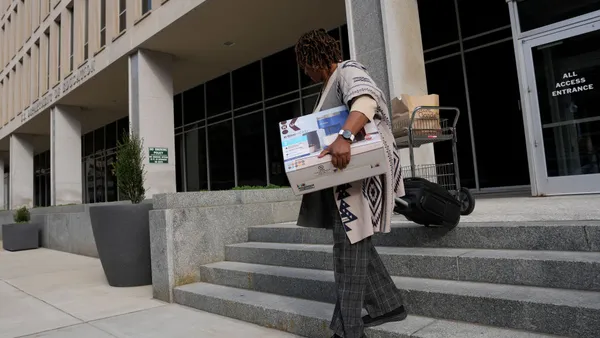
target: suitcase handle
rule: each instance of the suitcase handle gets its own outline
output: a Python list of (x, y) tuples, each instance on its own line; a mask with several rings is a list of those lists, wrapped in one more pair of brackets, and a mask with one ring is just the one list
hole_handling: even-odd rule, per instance
[(403, 205), (403, 206), (408, 208), (409, 204), (408, 202), (401, 198), (396, 197), (395, 200), (395, 202), (400, 204)]

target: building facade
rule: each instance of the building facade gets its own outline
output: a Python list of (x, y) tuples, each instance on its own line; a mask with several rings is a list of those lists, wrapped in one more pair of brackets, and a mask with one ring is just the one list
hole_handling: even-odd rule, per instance
[[(0, 186), (4, 208), (118, 201), (121, 197), (111, 170), (117, 143), (124, 131), (138, 133), (145, 141), (148, 198), (154, 193), (226, 189), (247, 185), (287, 185), (276, 124), (280, 121), (312, 112), (321, 85), (312, 83), (297, 66), (292, 46), (300, 34), (309, 29), (324, 28), (339, 41), (345, 58), (363, 62), (382, 89), (391, 97), (401, 94), (439, 93), (441, 105), (458, 107), (461, 111), (458, 127), (458, 154), (461, 184), (479, 192), (530, 190), (533, 196), (600, 192), (600, 113), (594, 106), (600, 74), (600, 1), (582, 0), (552, 2), (537, 0), (483, 2), (475, 0), (347, 0), (288, 2), (273, 0), (0, 0), (0, 167), (6, 175)], [(452, 162), (452, 153), (445, 143), (419, 148), (416, 161), (423, 164)]]

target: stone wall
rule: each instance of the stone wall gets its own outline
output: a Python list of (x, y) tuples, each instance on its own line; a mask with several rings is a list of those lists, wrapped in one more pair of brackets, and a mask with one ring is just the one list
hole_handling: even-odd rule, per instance
[[(99, 204), (86, 204), (82, 205), (70, 205), (30, 209), (31, 217), (31, 221), (40, 225), (40, 246), (55, 250), (97, 258), (98, 254), (92, 230), (89, 214), (89, 208)], [(14, 223), (13, 218), (13, 211), (2, 211), (0, 214), (0, 224), (5, 224)], [(116, 203), (131, 203), (129, 202), (113, 202)]]
[(155, 298), (172, 303), (172, 292), (174, 287), (199, 281), (201, 265), (225, 260), (225, 246), (248, 241), (248, 226), (272, 224), (297, 220), (301, 198), (293, 195), (291, 189), (263, 189), (255, 190), (197, 192), (153, 195), (154, 210), (150, 212), (150, 225), (153, 289)]

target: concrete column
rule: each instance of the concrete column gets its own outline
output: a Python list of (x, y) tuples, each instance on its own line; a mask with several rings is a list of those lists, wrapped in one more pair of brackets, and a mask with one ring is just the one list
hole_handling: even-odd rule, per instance
[(82, 204), (81, 149), (81, 124), (76, 115), (80, 108), (68, 106), (55, 106), (51, 111), (51, 126), (50, 155), (51, 159), (50, 168), (51, 205)]
[[(351, 58), (363, 63), (368, 69), (371, 76), (384, 92), (391, 103), (391, 98), (396, 97), (401, 94), (418, 95), (427, 94), (426, 76), (419, 18), (417, 0), (345, 0), (346, 4), (347, 19)], [(415, 164), (435, 164), (433, 145), (429, 144), (415, 150)], [(401, 150), (401, 159), (403, 167), (410, 164), (408, 150)]]
[[(141, 50), (129, 57), (129, 110), (130, 132), (142, 136), (144, 147), (146, 178), (145, 177), (146, 198), (151, 198), (155, 194), (176, 192), (175, 154), (173, 104), (172, 55), (146, 50)], [(160, 148), (167, 149), (167, 159), (161, 163), (150, 163), (150, 148)]]
[(33, 207), (33, 203), (34, 193), (33, 184), (34, 168), (33, 163), (34, 149), (30, 141), (26, 135), (12, 134), (10, 137), (10, 161), (9, 190), (10, 210), (24, 206)]

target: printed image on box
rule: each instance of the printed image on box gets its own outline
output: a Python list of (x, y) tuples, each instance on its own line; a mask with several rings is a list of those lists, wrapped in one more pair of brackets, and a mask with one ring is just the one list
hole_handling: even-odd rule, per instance
[(348, 109), (344, 106), (338, 107), (285, 121), (280, 122), (280, 132), (285, 170), (293, 190), (297, 194), (311, 192), (381, 174), (385, 171), (382, 162), (386, 159), (382, 141), (376, 127), (373, 123), (367, 123), (361, 132), (356, 135), (355, 141), (351, 146), (351, 161), (347, 168), (341, 171), (332, 166), (330, 155), (318, 159), (319, 154), (338, 138), (339, 134), (349, 114)]

